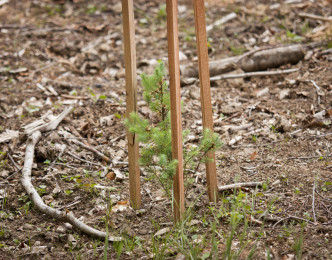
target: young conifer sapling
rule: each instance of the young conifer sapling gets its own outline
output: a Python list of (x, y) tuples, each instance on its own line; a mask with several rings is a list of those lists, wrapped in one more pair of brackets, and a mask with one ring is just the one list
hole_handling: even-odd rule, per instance
[[(141, 80), (143, 88), (143, 96), (154, 116), (150, 121), (142, 117), (137, 113), (131, 113), (129, 118), (125, 119), (124, 123), (130, 132), (137, 134), (141, 146), (140, 163), (145, 169), (149, 173), (156, 177), (170, 198), (170, 190), (172, 186), (172, 179), (175, 173), (177, 161), (172, 159), (171, 125), (170, 110), (170, 98), (169, 87), (166, 80), (165, 65), (160, 61), (152, 75), (147, 75), (143, 73), (141, 76)], [(210, 151), (214, 151), (220, 148), (222, 145), (219, 135), (208, 130), (205, 130), (201, 142), (197, 145), (192, 145), (184, 149), (184, 173), (188, 176), (188, 170), (197, 171), (199, 167), (200, 163), (210, 159), (205, 156)], [(189, 131), (184, 129), (182, 138), (186, 141)]]

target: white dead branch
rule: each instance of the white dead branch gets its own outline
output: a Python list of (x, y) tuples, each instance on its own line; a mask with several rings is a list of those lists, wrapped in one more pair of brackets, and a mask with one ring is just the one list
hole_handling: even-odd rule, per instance
[(235, 137), (229, 141), (228, 145), (231, 146), (238, 142), (238, 141), (242, 140), (243, 137), (241, 136), (237, 136)]
[(231, 131), (236, 131), (245, 130), (249, 128), (254, 124), (250, 123), (247, 123), (249, 124), (245, 124), (238, 126), (232, 126), (228, 129)]
[(293, 68), (295, 69), (291, 69), (272, 71), (263, 71), (251, 72), (235, 74), (231, 74), (223, 75), (212, 77), (211, 76), (210, 81), (214, 81), (228, 79), (241, 78), (245, 78), (257, 76), (267, 76), (280, 75), (287, 74), (295, 72), (299, 70), (298, 68)]
[(239, 188), (246, 187), (253, 187), (262, 186), (263, 184), (263, 182), (250, 182), (246, 183), (237, 183), (223, 186), (219, 186), (218, 188), (219, 192), (223, 191), (228, 190)]
[(209, 31), (213, 29), (213, 28), (221, 25), (224, 24), (233, 19), (237, 17), (236, 13), (233, 12), (220, 19), (216, 21), (212, 24), (206, 27), (206, 31)]
[[(22, 175), (21, 182), (27, 193), (33, 202), (36, 208), (43, 213), (52, 218), (54, 218), (60, 221), (67, 222), (79, 230), (86, 234), (103, 240), (107, 236), (106, 232), (100, 231), (89, 226), (84, 223), (76, 218), (72, 214), (68, 214), (66, 210), (62, 211), (50, 207), (45, 204), (31, 182), (31, 175), (34, 156), (35, 147), (41, 137), (41, 131), (47, 131), (54, 130), (67, 114), (68, 115), (72, 108), (70, 107), (58, 116), (55, 120), (48, 123), (37, 128), (41, 130), (34, 130), (29, 137), (27, 142), (24, 166), (22, 171)], [(119, 241), (123, 238), (120, 237), (108, 236), (109, 241)]]

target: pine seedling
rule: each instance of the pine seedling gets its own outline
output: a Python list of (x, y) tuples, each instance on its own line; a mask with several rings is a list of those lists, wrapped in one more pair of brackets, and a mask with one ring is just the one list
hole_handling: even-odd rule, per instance
[[(130, 133), (138, 134), (138, 139), (142, 146), (140, 157), (140, 164), (150, 173), (156, 177), (170, 197), (169, 191), (172, 186), (172, 181), (175, 171), (177, 165), (177, 161), (172, 159), (171, 119), (170, 116), (170, 96), (169, 87), (165, 79), (166, 76), (164, 63), (160, 62), (152, 75), (147, 75), (143, 73), (141, 76), (141, 80), (143, 87), (143, 96), (154, 115), (152, 120), (150, 121), (139, 116), (138, 113), (131, 113), (129, 118), (125, 119), (124, 123)], [(205, 156), (210, 151), (214, 151), (220, 148), (222, 144), (220, 140), (219, 135), (208, 130), (204, 130), (203, 137), (198, 146), (192, 146), (191, 149), (184, 149), (184, 162), (185, 160), (184, 171), (188, 167), (197, 171), (200, 163), (210, 159)], [(184, 140), (188, 136), (189, 131), (184, 130), (183, 135)]]
[(147, 75), (143, 73), (141, 76), (141, 80), (143, 87), (143, 96), (149, 107), (154, 114), (155, 115), (154, 122), (150, 122), (147, 120), (142, 118), (136, 113), (131, 113), (129, 119), (125, 119), (125, 124), (129, 132), (137, 134), (139, 142), (143, 143), (143, 148), (141, 149), (140, 164), (145, 167), (147, 171), (155, 175), (168, 193), (171, 183), (168, 181), (172, 179), (177, 164), (176, 160), (172, 160), (171, 130), (170, 125), (170, 95), (168, 86), (165, 80), (165, 69), (164, 64), (160, 62), (152, 75)]

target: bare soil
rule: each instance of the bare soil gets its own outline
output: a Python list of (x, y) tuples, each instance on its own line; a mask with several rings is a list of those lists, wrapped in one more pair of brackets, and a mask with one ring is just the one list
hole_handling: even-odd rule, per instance
[[(154, 239), (154, 234), (161, 229), (173, 226), (172, 206), (158, 182), (142, 171), (142, 207), (137, 211), (128, 206), (129, 192), (126, 140), (123, 119), (125, 112), (125, 86), (122, 33), (121, 1), (86, 1), (82, 0), (26, 1), (10, 0), (0, 8), (0, 135), (9, 130), (22, 132), (23, 127), (37, 120), (47, 113), (58, 115), (71, 103), (76, 108), (60, 125), (56, 131), (44, 134), (36, 149), (33, 182), (46, 204), (70, 212), (91, 226), (105, 231), (106, 205), (111, 197), (110, 234), (123, 237), (125, 242), (119, 259), (161, 259), (152, 248), (161, 248), (166, 234)], [(225, 144), (216, 156), (219, 185), (243, 182), (261, 181), (265, 183), (260, 189), (241, 189), (253, 200), (249, 228), (245, 238), (248, 244), (237, 258), (246, 259), (254, 247), (253, 259), (287, 259), (294, 259), (297, 252), (293, 246), (302, 238), (301, 250), (303, 259), (332, 259), (332, 166), (331, 162), (332, 74), (332, 53), (323, 52), (332, 47), (331, 22), (303, 17), (299, 13), (309, 13), (324, 17), (332, 16), (331, 2), (325, 1), (245, 1), (241, 0), (206, 1), (206, 18), (208, 26), (231, 12), (236, 12), (236, 18), (207, 32), (210, 60), (238, 55), (262, 46), (300, 43), (305, 46), (305, 58), (296, 64), (286, 64), (278, 69), (299, 68), (297, 72), (285, 75), (246, 78), (211, 82), (212, 102), (216, 130)], [(16, 169), (23, 167), (26, 141), (17, 137), (1, 144), (0, 183), (0, 259), (101, 259), (104, 255), (104, 242), (87, 236), (67, 225), (54, 220), (36, 210), (20, 183), (21, 172)], [(218, 256), (209, 257), (222, 259), (226, 246), (225, 238), (230, 231), (228, 199), (233, 193), (220, 194), (218, 205), (209, 204), (206, 189), (205, 168), (202, 164), (198, 171), (186, 173), (186, 208), (191, 207), (187, 238), (192, 245), (198, 243), (200, 248), (197, 258), (201, 259), (213, 249), (211, 223), (216, 223)], [(167, 37), (164, 1), (151, 1), (135, 0), (135, 11), (138, 73), (151, 73), (159, 59), (167, 62)], [(193, 7), (190, 0), (179, 0), (179, 35), (182, 64), (197, 64)], [(202, 125), (198, 84), (181, 87), (183, 106), (183, 128), (190, 130), (193, 138), (184, 145), (196, 145), (202, 131)], [(105, 162), (94, 154), (75, 145), (61, 135), (60, 130), (70, 132), (77, 139), (97, 149), (113, 160), (107, 169)], [(191, 250), (170, 245), (163, 257), (167, 259), (185, 259)], [(149, 118), (153, 115), (145, 104), (139, 87), (139, 110), (142, 116)], [(109, 243), (108, 259), (116, 259), (120, 244)], [(231, 249), (238, 250), (240, 236), (244, 226), (240, 222)], [(230, 146), (229, 141), (238, 136), (243, 138)], [(67, 145), (63, 154), (56, 147), (60, 144)], [(240, 130), (234, 126), (249, 125)], [(110, 189), (95, 188), (96, 184)]]

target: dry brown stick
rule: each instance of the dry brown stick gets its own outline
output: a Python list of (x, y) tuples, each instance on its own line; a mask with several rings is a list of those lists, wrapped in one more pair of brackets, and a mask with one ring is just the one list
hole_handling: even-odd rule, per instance
[(57, 209), (59, 210), (63, 209), (67, 209), (76, 205), (80, 203), (82, 201), (78, 200), (76, 201), (75, 201), (67, 205), (63, 206)]
[[(41, 138), (41, 131), (35, 131), (28, 139), (26, 149), (24, 165), (22, 173), (22, 177), (21, 182), (27, 193), (33, 202), (36, 208), (43, 213), (52, 218), (54, 218), (60, 221), (67, 222), (71, 224), (76, 228), (88, 235), (101, 239), (105, 239), (106, 233), (93, 228), (87, 225), (73, 216), (65, 211), (61, 211), (50, 207), (45, 204), (40, 196), (34, 187), (31, 182), (31, 173), (34, 156), (34, 152), (35, 146)], [(119, 241), (122, 239), (119, 237), (108, 236), (109, 241)]]
[[(48, 174), (50, 174), (54, 180), (56, 184), (56, 188), (60, 193), (61, 189), (60, 186), (57, 180), (53, 174), (52, 171), (53, 166), (54, 166), (57, 161), (63, 154), (65, 149), (66, 149), (66, 145), (63, 145), (60, 149), (59, 148), (60, 152), (56, 159), (52, 162), (48, 169)], [(56, 144), (55, 146), (57, 146)]]
[(321, 92), (322, 92), (320, 88), (316, 83), (314, 80), (310, 80), (310, 81), (314, 86), (316, 90), (317, 98), (317, 104), (320, 105), (320, 96)]
[(279, 223), (284, 221), (288, 219), (292, 219), (301, 220), (311, 224), (315, 224), (315, 223), (311, 221), (300, 217), (293, 216), (289, 216), (287, 217), (282, 219), (278, 221), (273, 225), (272, 229), (274, 229), (277, 224), (279, 224)]
[(11, 153), (7, 153), (7, 155), (14, 166), (14, 169), (15, 167), (17, 171), (22, 170), (20, 168), (16, 163), (10, 154)]
[(72, 169), (77, 169), (77, 167), (72, 166), (68, 164), (62, 163), (56, 163), (54, 164), (59, 165)]
[(324, 200), (330, 202), (332, 202), (332, 199), (329, 199), (324, 197), (319, 193), (318, 192), (316, 189), (315, 191), (319, 196), (320, 197)]
[[(125, 72), (126, 78), (126, 117), (130, 120), (130, 114), (137, 111), (137, 88), (136, 65), (136, 55), (135, 36), (134, 19), (133, 0), (122, 0), (123, 29), (124, 41)], [(132, 206), (136, 209), (140, 207), (141, 203), (140, 171), (139, 162), (139, 152), (138, 139), (136, 134), (130, 133), (127, 128), (128, 151), (129, 171), (129, 179), (130, 199)]]
[(251, 72), (235, 74), (222, 75), (213, 77), (210, 78), (211, 81), (214, 81), (227, 79), (244, 78), (256, 76), (265, 76), (280, 75), (287, 74), (295, 72), (299, 70), (298, 68), (295, 68), (291, 69), (282, 70), (272, 71), (263, 71)]
[(75, 139), (71, 139), (70, 141), (80, 146), (80, 147), (92, 152), (102, 159), (108, 163), (112, 162), (111, 161), (111, 159), (105, 155), (94, 148), (90, 146), (86, 145), (83, 143)]
[(315, 156), (301, 157), (290, 157), (287, 159), (308, 159), (321, 158), (325, 158), (332, 157), (332, 155), (323, 155), (319, 156)]
[(312, 14), (302, 12), (300, 13), (299, 14), (300, 17), (312, 19), (317, 20), (332, 22), (332, 17), (324, 17)]
[(121, 134), (123, 135), (120, 135), (110, 140), (109, 142), (113, 144), (113, 143), (122, 138), (126, 136), (126, 134)]
[(174, 212), (174, 221), (179, 221), (183, 215), (184, 211), (184, 195), (183, 172), (183, 162), (182, 139), (181, 105), (180, 98), (180, 80), (179, 57), (178, 27), (177, 14), (177, 0), (166, 0), (167, 20), (168, 53), (170, 82), (169, 81), (170, 89), (171, 113), (172, 150), (172, 158), (178, 162), (173, 180), (173, 188), (174, 200), (173, 204)]
[(0, 29), (31, 29), (31, 27), (22, 25), (14, 24), (2, 24), (1, 26), (0, 24)]
[(89, 145), (85, 138), (83, 138), (79, 132), (78, 132), (74, 126), (69, 126), (69, 128), (74, 135), (77, 137), (73, 138), (75, 137), (71, 138), (77, 140), (79, 139), (82, 140), (85, 145)]
[(246, 183), (238, 183), (222, 186), (218, 186), (218, 190), (219, 192), (233, 189), (244, 187), (251, 187), (262, 186), (263, 184), (263, 182), (250, 182)]
[(66, 151), (67, 154), (71, 156), (80, 161), (84, 162), (88, 164), (95, 165), (99, 167), (103, 167), (103, 166), (97, 163), (92, 162), (81, 158), (75, 154), (68, 151)]
[(53, 66), (57, 64), (56, 62), (52, 62), (44, 66), (33, 71), (32, 73), (33, 77), (35, 73), (38, 72), (42, 71)]
[(11, 179), (13, 177), (18, 173), (22, 171), (23, 167), (19, 169), (7, 177), (6, 180)]
[(332, 53), (332, 48), (330, 48), (325, 50), (324, 50), (319, 53), (318, 53), (317, 57), (318, 56), (319, 59), (321, 56), (327, 55)]
[[(204, 130), (210, 130), (211, 134), (213, 134), (213, 123), (212, 110), (211, 95), (210, 82), (209, 65), (209, 61), (207, 43), (207, 38), (205, 17), (205, 13), (204, 0), (195, 0), (194, 3), (195, 25), (196, 31), (196, 36), (197, 52), (199, 68), (200, 89), (201, 97), (201, 107), (203, 122), (203, 126)], [(216, 171), (215, 152), (211, 150), (206, 155), (207, 158), (211, 158), (213, 161), (207, 160), (206, 165), (206, 176), (207, 180), (208, 194), (210, 202), (217, 202), (217, 176)]]

